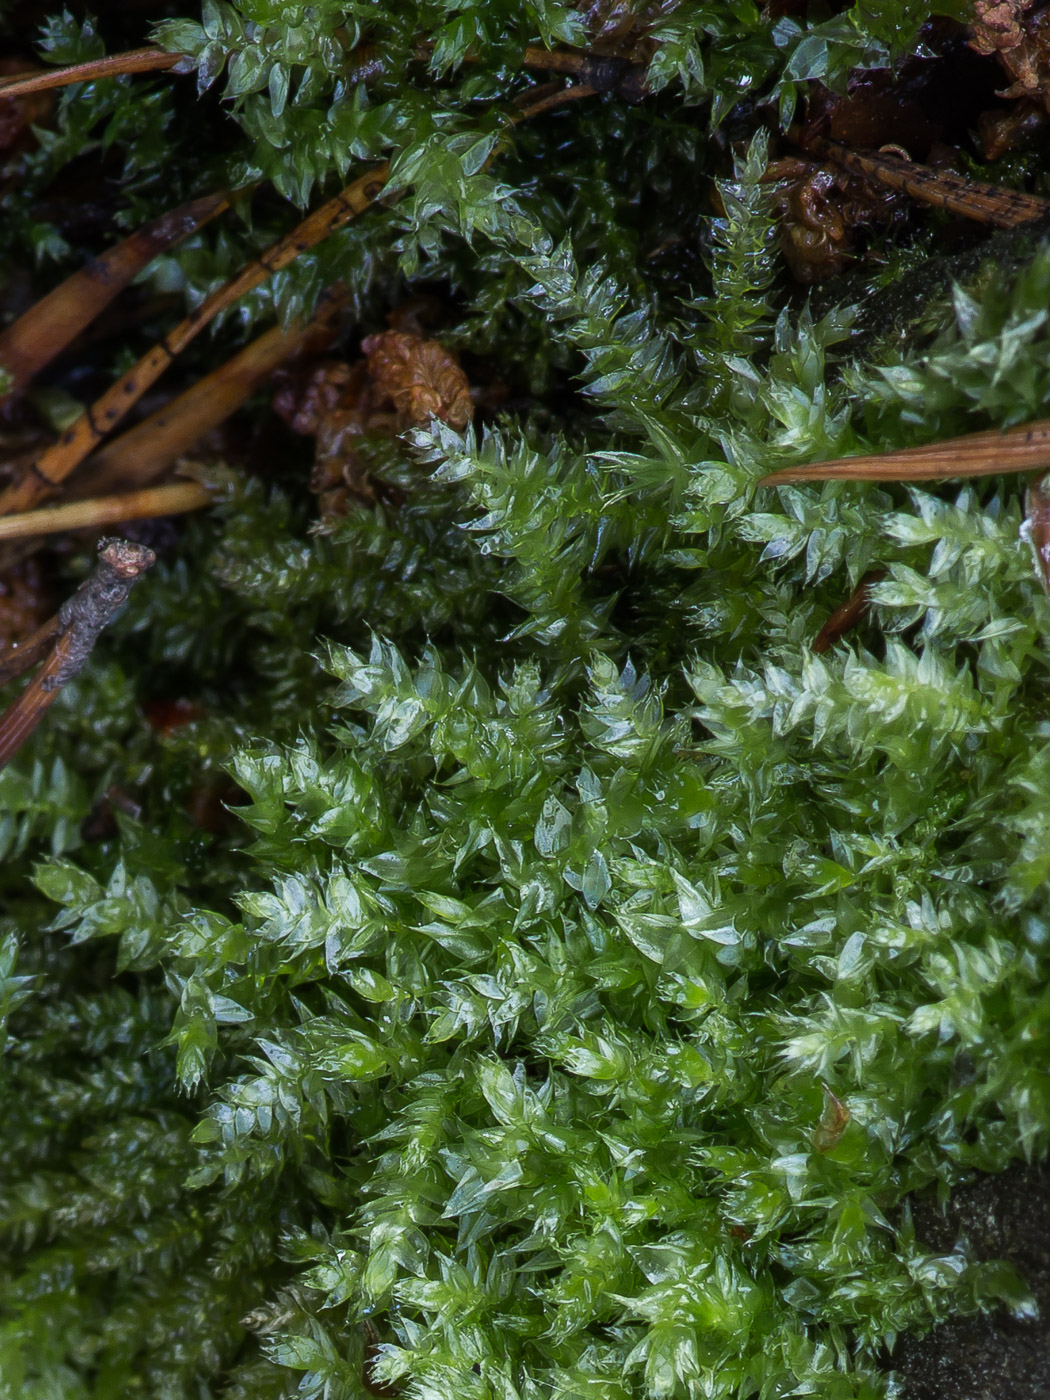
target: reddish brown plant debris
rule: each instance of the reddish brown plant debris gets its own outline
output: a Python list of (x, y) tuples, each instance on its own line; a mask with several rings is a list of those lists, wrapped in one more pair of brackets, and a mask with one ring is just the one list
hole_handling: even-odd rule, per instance
[(975, 0), (970, 45), (977, 53), (987, 55), (1023, 47), (1025, 37), (1021, 22), (1026, 12), (1032, 8), (1034, 0)]
[(769, 180), (783, 181), (775, 197), (779, 220), (781, 247), (792, 274), (803, 284), (813, 284), (843, 271), (855, 255), (862, 232), (875, 228), (884, 228), (907, 215), (908, 203), (902, 194), (848, 171), (820, 167), (795, 156), (774, 162), (765, 172)]
[(588, 34), (587, 46), (589, 51), (603, 57), (612, 57), (634, 63), (648, 63), (656, 47), (648, 35), (655, 23), (678, 8), (680, 0), (653, 0), (653, 3), (640, 5), (631, 0), (583, 0), (577, 5)]
[(980, 139), (983, 158), (988, 161), (997, 160), (1010, 151), (1026, 144), (1047, 122), (1050, 116), (1042, 104), (1029, 99), (1020, 99), (1010, 108), (986, 110), (978, 116), (977, 131)]
[(995, 54), (1011, 82), (1000, 96), (1033, 100), (1050, 111), (1050, 7), (1034, 8), (1034, 0), (975, 0), (970, 45), (976, 52), (987, 55)]
[[(55, 641), (36, 675), (0, 717), (0, 767), (6, 764), (34, 730), (64, 684), (76, 677), (87, 663), (99, 635), (125, 603), (135, 583), (156, 562), (152, 550), (131, 541), (111, 538), (100, 541), (97, 568), (62, 605), (55, 619), (36, 632), (43, 642)], [(12, 674), (20, 674), (24, 668), (19, 666)]]
[(846, 93), (835, 93), (816, 81), (809, 86), (804, 118), (789, 134), (807, 155), (819, 157), (821, 164), (794, 156), (773, 163), (766, 177), (786, 181), (777, 196), (782, 250), (795, 278), (808, 285), (843, 271), (857, 254), (865, 234), (905, 219), (911, 206), (906, 194), (861, 171), (829, 168), (823, 163), (829, 142), (871, 153), (884, 149), (907, 159), (937, 156), (940, 164), (954, 160), (955, 153), (939, 144), (940, 127), (929, 120), (917, 95), (916, 80), (909, 83), (883, 71), (853, 75)]
[(272, 408), (293, 431), (306, 435), (316, 435), (323, 419), (339, 409), (346, 396), (355, 368), (347, 362), (332, 359), (317, 361), (278, 371), (272, 377), (277, 388), (272, 400)]
[(922, 203), (979, 222), (1002, 228), (1009, 228), (1050, 216), (1050, 200), (1016, 190), (969, 179), (949, 167), (943, 160), (945, 148), (937, 155), (942, 162), (939, 168), (914, 162), (887, 148), (878, 152), (854, 150), (830, 139), (818, 136), (811, 138), (812, 155), (821, 157), (837, 168), (849, 172)]
[[(392, 330), (367, 338), (361, 346), (367, 357), (353, 363), (329, 359), (279, 374), (273, 409), (296, 431), (316, 437), (311, 489), (318, 494), (322, 520), (345, 514), (352, 499), (367, 502), (376, 500), (376, 486), (357, 450), (366, 433), (390, 436), (436, 417), (461, 430), (474, 415), (470, 387), (454, 353), (437, 343), (407, 330)], [(403, 324), (419, 324), (407, 314), (391, 313)]]
[(859, 622), (870, 607), (870, 588), (887, 576), (884, 568), (868, 572), (846, 602), (834, 611), (821, 628), (812, 645), (812, 651), (817, 654), (823, 654)]
[(317, 209), (209, 296), (117, 380), (33, 463), (33, 468), (0, 493), (0, 515), (30, 509), (53, 493), (108, 433), (113, 431), (187, 345), (220, 313), (245, 294), (370, 207), (382, 195), (390, 169), (385, 162), (349, 184), (345, 189)]
[(781, 469), (760, 479), (758, 486), (774, 486), (832, 479), (897, 481), (934, 480), (1046, 470), (1050, 467), (1050, 418), (1005, 430), (982, 431), (957, 438), (879, 454), (838, 459)]
[(941, 127), (932, 122), (910, 86), (898, 80), (887, 69), (854, 74), (845, 93), (835, 93), (818, 82), (811, 83), (807, 95), (805, 115), (799, 129), (799, 142), (805, 150), (810, 136), (823, 135), (850, 146), (875, 149), (887, 145), (899, 145), (906, 148), (911, 158), (921, 159), (942, 133)]
[(851, 1118), (850, 1109), (824, 1084), (822, 1088), (824, 1097), (822, 1112), (812, 1138), (814, 1149), (819, 1153), (829, 1152), (839, 1143)]
[(374, 485), (354, 448), (367, 433), (393, 434), (397, 429), (396, 415), (381, 406), (380, 396), (374, 391), (365, 359), (354, 362), (325, 360), (274, 375), (279, 386), (272, 406), (294, 431), (316, 437), (315, 458), (309, 486), (318, 496), (322, 520), (345, 515), (352, 499), (372, 503), (376, 496)]
[(473, 416), (470, 386), (455, 354), (434, 341), (401, 331), (390, 330), (363, 340), (362, 348), (368, 357), (368, 370), (377, 392), (391, 401), (405, 426), (423, 424), (434, 416), (462, 431)]

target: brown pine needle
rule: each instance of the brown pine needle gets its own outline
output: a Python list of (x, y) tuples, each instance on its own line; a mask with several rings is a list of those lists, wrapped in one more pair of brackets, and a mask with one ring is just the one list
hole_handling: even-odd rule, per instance
[(10, 393), (19, 391), (54, 358), (117, 296), (150, 261), (226, 210), (231, 202), (224, 192), (198, 198), (155, 219), (97, 257), (32, 306), (10, 327), (0, 332), (0, 362), (14, 380)]
[[(173, 462), (190, 450), (205, 434), (221, 424), (261, 385), (277, 366), (301, 352), (316, 353), (325, 348), (335, 334), (340, 313), (348, 298), (344, 287), (338, 286), (327, 291), (308, 326), (297, 325), (285, 330), (275, 326), (145, 420), (101, 448), (86, 461), (76, 477), (76, 493), (96, 495), (134, 485), (141, 487), (161, 476)], [(0, 539), (4, 520), (0, 518)]]
[(48, 708), (57, 697), (59, 686), (53, 679), (59, 673), (72, 646), (71, 638), (60, 636), (45, 664), (25, 689), (0, 717), (0, 769), (6, 765), (34, 730)]
[(11, 643), (0, 655), (0, 686), (6, 685), (9, 681), (18, 677), (41, 659), (61, 631), (58, 616), (53, 616), (27, 637), (18, 642)]
[[(382, 194), (389, 177), (389, 162), (383, 162), (316, 210), (199, 305), (84, 412), (61, 437), (0, 494), (0, 517), (28, 511), (55, 493), (70, 474), (119, 423), (147, 389), (152, 386), (176, 356), (220, 313), (270, 276), (371, 206)], [(595, 89), (582, 85), (529, 94), (511, 118), (516, 123), (567, 102), (594, 95)]]
[(96, 528), (134, 519), (144, 519), (190, 512), (211, 505), (213, 495), (198, 482), (186, 480), (36, 509), (0, 519), (0, 541), (82, 529)]
[(645, 65), (625, 59), (578, 51), (552, 50), (537, 46), (527, 46), (523, 58), (524, 66), (573, 77), (578, 85), (590, 87), (594, 93), (612, 92), (632, 103), (639, 102), (646, 94)]
[(0, 494), (0, 516), (27, 510), (47, 498), (118, 423), (175, 358), (219, 313), (235, 303), (239, 298), (372, 205), (383, 192), (390, 170), (386, 161), (346, 187), (208, 297), (117, 381), (38, 459), (31, 469)]
[(183, 60), (181, 55), (149, 47), (113, 55), (64, 68), (15, 74), (0, 79), (0, 100), (92, 80), (130, 74), (171, 69)]
[(954, 172), (922, 165), (883, 152), (855, 150), (825, 137), (815, 136), (806, 139), (803, 150), (837, 165), (876, 180), (917, 200), (996, 227), (1009, 228), (1050, 216), (1050, 201), (1023, 192), (968, 179)]
[(33, 731), (63, 685), (76, 676), (87, 663), (98, 636), (123, 605), (136, 581), (155, 561), (155, 555), (147, 547), (127, 541), (111, 539), (100, 541), (98, 566), (73, 596), (62, 605), (56, 619), (57, 641), (37, 675), (0, 717), (0, 767), (4, 766)]
[(1050, 418), (1001, 432), (995, 430), (976, 433), (943, 442), (881, 454), (838, 459), (779, 470), (761, 478), (757, 486), (776, 486), (834, 479), (890, 481), (918, 481), (1017, 473), (1050, 469), (1050, 422)]
[(515, 114), (515, 121), (520, 122), (554, 109), (569, 102), (596, 95), (596, 89), (584, 84), (569, 86), (551, 84), (538, 87), (528, 93), (520, 95), (517, 101), (520, 105)]
[(835, 610), (825, 622), (812, 644), (811, 650), (817, 654), (824, 654), (865, 616), (870, 606), (870, 588), (886, 577), (887, 569), (879, 568), (867, 573), (849, 598)]

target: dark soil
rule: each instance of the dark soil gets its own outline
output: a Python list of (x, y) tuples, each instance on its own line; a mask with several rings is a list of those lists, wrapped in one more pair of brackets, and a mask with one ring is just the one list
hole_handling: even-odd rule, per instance
[(1038, 1304), (1040, 1316), (1030, 1321), (1017, 1320), (1003, 1313), (953, 1319), (932, 1330), (925, 1338), (902, 1340), (892, 1360), (902, 1386), (902, 1400), (1050, 1400), (1050, 1164), (1037, 1167), (1017, 1166), (997, 1176), (987, 1176), (955, 1192), (944, 1214), (931, 1204), (916, 1205), (915, 1220), (918, 1237), (933, 1250), (949, 1252), (960, 1237), (968, 1241), (973, 1257), (983, 1262), (1001, 1259), (1011, 1262), (1028, 1284)]

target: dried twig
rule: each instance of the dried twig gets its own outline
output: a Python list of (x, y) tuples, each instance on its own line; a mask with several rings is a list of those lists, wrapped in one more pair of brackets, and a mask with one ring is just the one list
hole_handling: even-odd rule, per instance
[(62, 605), (55, 621), (52, 635), (58, 634), (54, 646), (39, 672), (0, 718), (0, 767), (5, 765), (35, 728), (44, 713), (57, 696), (58, 690), (83, 669), (101, 632), (123, 605), (136, 581), (156, 561), (153, 551), (142, 545), (118, 539), (100, 541), (98, 566), (73, 596)]
[(198, 482), (186, 480), (147, 487), (139, 490), (74, 501), (0, 518), (0, 541), (74, 530), (97, 528), (134, 519), (143, 519), (185, 513), (206, 507), (212, 503), (214, 495)]
[[(918, 164), (887, 153), (855, 150), (823, 136), (808, 136), (802, 144), (806, 152), (904, 193), (917, 200), (996, 227), (1009, 228), (1050, 216), (1050, 201), (1018, 191), (968, 179), (953, 172)], [(798, 139), (798, 130), (793, 128), (788, 135)]]
[(181, 55), (150, 47), (125, 52), (63, 68), (16, 74), (0, 79), (0, 100), (77, 83), (128, 74), (171, 69), (183, 60)]
[(633, 104), (639, 102), (648, 94), (645, 79), (645, 65), (625, 59), (578, 51), (550, 50), (537, 46), (527, 46), (523, 56), (524, 66), (562, 74), (573, 78), (577, 84), (591, 88), (594, 93), (612, 92)]
[(955, 439), (887, 453), (838, 459), (779, 470), (762, 478), (757, 485), (774, 486), (832, 479), (895, 481), (939, 480), (960, 477), (1006, 474), (1050, 469), (1050, 422), (1050, 418), (1002, 432), (994, 430), (966, 435)]
[(57, 637), (60, 631), (58, 615), (52, 617), (21, 641), (11, 643), (7, 649), (0, 654), (0, 687), (23, 674), (40, 660)]
[(175, 358), (219, 313), (236, 302), (239, 298), (369, 207), (382, 194), (390, 169), (385, 162), (346, 187), (239, 272), (234, 278), (209, 296), (104, 393), (24, 475), (0, 494), (0, 516), (29, 509), (50, 496), (93, 448), (111, 431)]
[(537, 87), (515, 99), (515, 120), (519, 122), (541, 114), (573, 101), (596, 95), (596, 89), (585, 84), (565, 86), (556, 83)]
[(336, 333), (340, 315), (347, 301), (347, 291), (342, 284), (327, 289), (310, 323), (271, 328), (209, 374), (146, 419), (93, 453), (77, 474), (74, 491), (80, 495), (97, 495), (134, 486), (142, 487), (159, 478), (181, 456), (192, 449), (198, 441), (228, 418), (266, 379), (276, 367), (299, 353), (313, 354), (325, 349)]
[(69, 344), (133, 279), (150, 261), (229, 208), (230, 198), (223, 192), (195, 199), (153, 220), (94, 259), (29, 308), (17, 321), (0, 333), (0, 362), (14, 380), (9, 392), (17, 392)]
[[(383, 194), (389, 175), (389, 162), (383, 162), (328, 201), (200, 304), (114, 384), (26, 470), (0, 494), (0, 517), (29, 510), (55, 493), (86, 456), (121, 422), (125, 415), (175, 358), (215, 317), (260, 283), (370, 207)], [(549, 90), (540, 89), (521, 98), (510, 118), (515, 124), (568, 102), (595, 95), (595, 89), (583, 84)]]

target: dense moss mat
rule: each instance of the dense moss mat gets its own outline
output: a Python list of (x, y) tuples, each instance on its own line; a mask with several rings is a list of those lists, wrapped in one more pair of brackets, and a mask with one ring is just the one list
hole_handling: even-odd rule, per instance
[[(188, 366), (212, 365), (258, 320), (303, 309), (334, 276), (350, 283), (361, 333), (420, 287), (445, 307), (439, 333), (481, 385), (502, 384), (505, 408), (463, 437), (440, 425), (362, 448), (393, 504), (355, 506), (331, 533), (315, 534), (303, 452), (257, 402), (224, 504), (185, 528), (45, 725), (1, 777), (5, 1151), (0, 1155), (0, 1395), (25, 1399), (410, 1395), (425, 1400), (874, 1397), (888, 1393), (887, 1348), (943, 1319), (1002, 1304), (1024, 1318), (1033, 1302), (1017, 1273), (917, 1224), (909, 1202), (1048, 1149), (1050, 802), (1046, 597), (1019, 532), (1024, 496), (1016, 478), (908, 490), (849, 483), (755, 491), (776, 466), (907, 445), (1039, 416), (1050, 390), (1050, 247), (1040, 239), (935, 283), (905, 328), (852, 338), (860, 304), (954, 235), (934, 222), (893, 243), (885, 270), (818, 319), (785, 277), (776, 249), (763, 124), (788, 119), (804, 82), (889, 65), (914, 48), (928, 7), (901, 1), (804, 21), (739, 4), (682, 4), (655, 16), (647, 101), (600, 98), (511, 131), (490, 106), (521, 90), (524, 44), (587, 42), (586, 15), (560, 3), (209, 4), (160, 31), (201, 76), (137, 79), (70, 89), (11, 193), (4, 242), (13, 276), (35, 249), (41, 291), (112, 233), (61, 231), (42, 202), (58, 181), (95, 177), (128, 225), (214, 182), (262, 180), (248, 216), (209, 229), (154, 267), (147, 288), (194, 303), (347, 172), (392, 151), (396, 196), (259, 289)], [(823, 622), (874, 566), (888, 570), (860, 627), (820, 657), (811, 645)], [(57, 17), (47, 27), (51, 60), (72, 61), (100, 47), (92, 26)], [(368, 89), (347, 79), (348, 53), (367, 38), (380, 50)], [(65, 587), (89, 562), (64, 558)]]

